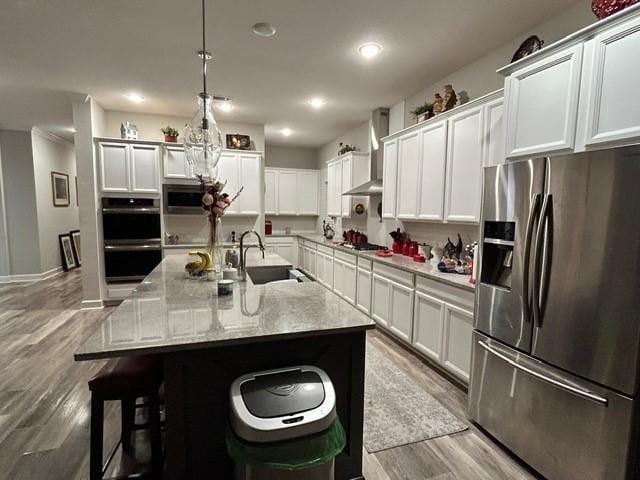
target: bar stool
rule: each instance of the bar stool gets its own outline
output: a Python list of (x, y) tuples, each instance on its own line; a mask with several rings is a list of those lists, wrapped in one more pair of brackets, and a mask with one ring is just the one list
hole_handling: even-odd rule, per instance
[(93, 378), (88, 382), (91, 393), (91, 427), (90, 450), (90, 480), (101, 480), (104, 472), (113, 456), (114, 450), (103, 469), (102, 460), (103, 456), (104, 400), (120, 400), (122, 413), (121, 422), (121, 438), (123, 450), (129, 450), (131, 446), (131, 432), (138, 428), (135, 423), (136, 398), (146, 397), (149, 416), (148, 427), (150, 431), (151, 449), (152, 475), (155, 480), (161, 478), (162, 464), (160, 421), (160, 408), (159, 389), (163, 380), (163, 372), (161, 358), (152, 356), (134, 356), (120, 359), (114, 367), (106, 366)]

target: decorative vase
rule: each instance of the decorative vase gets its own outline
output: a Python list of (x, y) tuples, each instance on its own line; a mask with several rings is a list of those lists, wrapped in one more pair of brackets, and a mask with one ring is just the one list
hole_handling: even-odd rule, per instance
[(592, 0), (592, 10), (597, 17), (601, 20), (638, 2), (640, 0)]
[(208, 218), (209, 232), (207, 248), (208, 253), (211, 255), (213, 268), (216, 272), (221, 272), (224, 261), (223, 235), (220, 216), (215, 216), (209, 213)]
[(164, 135), (164, 141), (167, 143), (177, 143), (177, 141), (178, 135)]
[(430, 112), (427, 112), (420, 114), (416, 117), (417, 121), (417, 123), (421, 123), (427, 120), (433, 116), (434, 115)]

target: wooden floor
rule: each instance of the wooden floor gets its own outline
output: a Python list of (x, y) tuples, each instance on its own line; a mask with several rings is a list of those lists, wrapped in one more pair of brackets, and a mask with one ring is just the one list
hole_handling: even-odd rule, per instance
[[(86, 479), (88, 475), (89, 417), (89, 395), (86, 382), (103, 366), (105, 362), (73, 362), (73, 352), (86, 336), (110, 313), (112, 309), (80, 311), (81, 285), (80, 271), (76, 270), (39, 283), (0, 285), (0, 480), (63, 480)], [(468, 480), (532, 479), (536, 478), (473, 426), (469, 431), (371, 454), (364, 452), (364, 469), (367, 480)], [(461, 418), (465, 418), (466, 394), (386, 336), (378, 332), (372, 332), (371, 341), (420, 385)], [(118, 405), (114, 403), (106, 408), (105, 445), (113, 445), (117, 439), (120, 419)], [(116, 478), (121, 471), (134, 471), (141, 467), (117, 456), (108, 476)]]

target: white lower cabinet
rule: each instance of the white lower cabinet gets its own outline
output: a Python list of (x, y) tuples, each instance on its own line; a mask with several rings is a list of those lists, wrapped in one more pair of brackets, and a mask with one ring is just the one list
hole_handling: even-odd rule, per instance
[(327, 288), (332, 289), (334, 288), (334, 266), (333, 253), (328, 253), (324, 251), (319, 250), (317, 254), (317, 281)]
[(356, 290), (357, 274), (356, 259), (353, 255), (337, 252), (334, 261), (334, 292), (341, 296), (350, 303), (355, 305), (356, 301)]
[(371, 315), (374, 320), (385, 327), (389, 327), (390, 301), (391, 301), (390, 286), (390, 280), (374, 273), (373, 275), (372, 290), (372, 300)]
[(415, 299), (414, 316), (414, 333), (412, 343), (415, 348), (436, 362), (441, 362), (443, 324), (444, 320), (445, 302), (436, 298), (421, 292), (417, 290)]
[(411, 342), (413, 321), (413, 303), (414, 291), (412, 287), (408, 287), (392, 281), (390, 284), (390, 312), (389, 319), (391, 331), (407, 342)]
[(295, 252), (295, 245), (292, 237), (272, 237), (274, 238), (265, 237), (265, 247), (266, 251), (276, 254), (288, 261), (293, 265), (296, 265)]
[(370, 314), (371, 312), (372, 286), (372, 274), (371, 269), (372, 265), (370, 261), (363, 260), (362, 258), (358, 258), (357, 270), (356, 272), (357, 278), (356, 307), (365, 313)]
[(473, 325), (473, 312), (466, 310), (449, 304), (445, 305), (442, 362), (445, 367), (464, 380), (468, 382), (469, 378), (471, 355), (471, 348)]

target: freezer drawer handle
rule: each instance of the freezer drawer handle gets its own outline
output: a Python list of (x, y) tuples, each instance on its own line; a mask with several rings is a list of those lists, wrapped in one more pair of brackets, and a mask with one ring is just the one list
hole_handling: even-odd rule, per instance
[(484, 349), (506, 362), (514, 368), (561, 389), (578, 396), (606, 406), (608, 405), (608, 399), (602, 396), (587, 390), (580, 389), (571, 385), (546, 376), (529, 368), (519, 364), (505, 355), (496, 350), (483, 341), (478, 341), (478, 344)]

